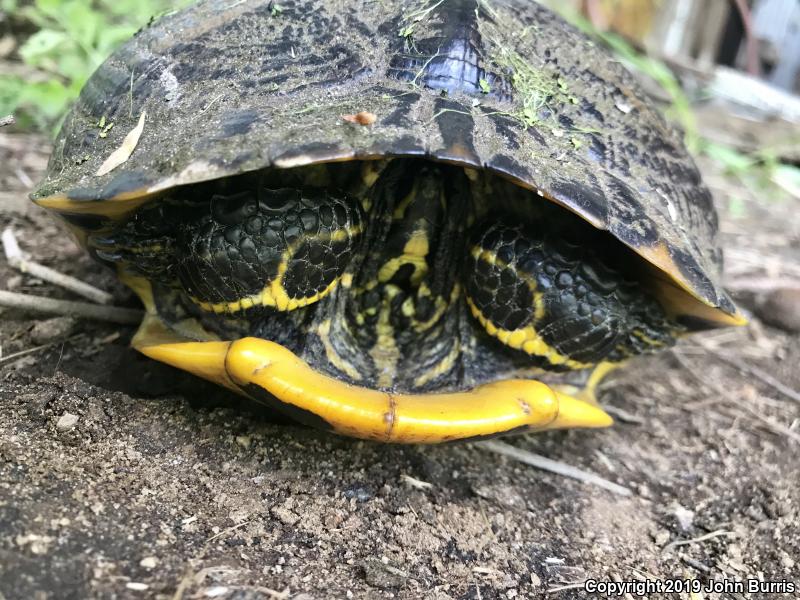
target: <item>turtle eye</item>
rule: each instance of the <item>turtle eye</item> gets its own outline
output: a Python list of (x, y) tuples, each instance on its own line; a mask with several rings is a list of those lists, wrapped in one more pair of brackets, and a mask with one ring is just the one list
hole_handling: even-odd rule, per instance
[(489, 334), (506, 346), (526, 353), (539, 365), (549, 368), (584, 369), (603, 360), (621, 360), (631, 355), (646, 352), (672, 343), (675, 330), (656, 301), (644, 292), (638, 282), (607, 266), (597, 254), (613, 254), (613, 248), (605, 248), (599, 233), (587, 230), (582, 244), (575, 241), (574, 232), (549, 223), (547, 227), (499, 222), (479, 228), (470, 249), (465, 280), (467, 299), (471, 312)]
[(203, 309), (219, 313), (235, 312), (255, 306), (266, 306), (282, 311), (290, 311), (319, 301), (335, 287), (347, 268), (360, 236), (362, 217), (360, 205), (356, 200), (319, 191), (281, 190), (244, 191), (230, 196), (213, 196), (210, 208), (198, 213), (197, 218), (180, 223), (175, 246), (176, 266), (174, 273), (189, 296)]

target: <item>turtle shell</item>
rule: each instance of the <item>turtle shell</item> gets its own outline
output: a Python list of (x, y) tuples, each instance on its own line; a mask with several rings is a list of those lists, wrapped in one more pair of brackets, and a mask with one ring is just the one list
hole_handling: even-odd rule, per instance
[[(174, 187), (270, 167), (285, 168), (324, 162), (417, 156), (494, 172), (575, 212), (596, 227), (608, 231), (654, 266), (665, 284), (660, 292), (697, 325), (733, 324), (742, 320), (720, 284), (722, 256), (717, 241), (718, 224), (711, 197), (677, 132), (669, 126), (628, 72), (600, 47), (555, 14), (529, 0), (405, 0), (396, 2), (300, 0), (205, 0), (143, 29), (92, 75), (58, 137), (45, 180), (32, 197), (81, 230), (101, 228), (161, 192)], [(104, 175), (101, 167), (127, 138), (134, 151), (123, 163)], [(351, 123), (342, 116), (369, 113), (360, 123)]]

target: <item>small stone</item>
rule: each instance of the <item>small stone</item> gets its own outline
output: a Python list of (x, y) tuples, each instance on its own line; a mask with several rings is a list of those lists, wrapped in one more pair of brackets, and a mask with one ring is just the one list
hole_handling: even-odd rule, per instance
[(661, 530), (656, 533), (653, 537), (655, 542), (657, 546), (662, 546), (666, 545), (669, 541), (671, 536), (668, 531)]
[(270, 514), (286, 525), (290, 527), (294, 526), (300, 519), (300, 516), (283, 506), (272, 507)]
[(695, 512), (687, 509), (675, 501), (671, 507), (673, 515), (674, 515), (680, 527), (683, 531), (687, 531), (692, 528), (695, 515)]
[(203, 595), (208, 598), (215, 598), (225, 596), (231, 592), (230, 588), (223, 586), (214, 586), (216, 587), (209, 588), (205, 590)]
[(363, 567), (366, 582), (371, 586), (385, 590), (389, 589), (398, 588), (404, 585), (408, 577), (407, 573), (389, 564), (385, 564), (380, 560), (374, 559), (370, 559), (365, 562)]
[(149, 587), (147, 584), (135, 582), (126, 582), (126, 588), (130, 590), (137, 591), (145, 591), (149, 589)]
[(62, 415), (58, 420), (56, 426), (57, 430), (61, 432), (66, 432), (72, 430), (77, 424), (79, 420), (78, 416), (67, 412)]
[(141, 567), (148, 569), (152, 569), (156, 567), (159, 563), (158, 557), (153, 556), (149, 556), (142, 559), (139, 563)]
[(633, 106), (630, 104), (623, 102), (617, 102), (615, 105), (618, 110), (624, 114), (628, 114), (633, 110)]
[(60, 341), (65, 339), (72, 334), (78, 322), (73, 317), (58, 317), (37, 322), (31, 332), (31, 340), (38, 345), (43, 345)]
[(756, 313), (761, 320), (768, 324), (786, 331), (795, 333), (800, 332), (800, 289), (794, 288), (785, 288), (770, 292), (765, 297), (756, 307)]

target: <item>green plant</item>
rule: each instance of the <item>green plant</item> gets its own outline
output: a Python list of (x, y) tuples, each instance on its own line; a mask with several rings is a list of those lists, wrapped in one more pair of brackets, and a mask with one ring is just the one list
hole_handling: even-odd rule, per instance
[(725, 174), (739, 181), (752, 197), (757, 197), (766, 201), (780, 200), (788, 195), (800, 198), (800, 168), (794, 165), (783, 163), (772, 148), (766, 147), (752, 153), (744, 153), (734, 148), (702, 139), (700, 151), (713, 160), (724, 170)]
[(40, 0), (24, 4), (18, 0), (0, 0), (0, 10), (14, 16), (15, 20), (32, 24), (37, 30), (26, 39), (17, 52), (22, 66), (12, 75), (0, 75), (0, 114), (14, 113), (21, 127), (52, 131), (60, 122), (90, 75), (118, 45), (130, 37), (150, 19), (187, 2), (164, 0)]
[[(670, 103), (666, 114), (682, 128), (688, 149), (694, 154), (708, 156), (721, 167), (727, 176), (737, 180), (750, 196), (771, 200), (779, 200), (787, 196), (800, 197), (800, 167), (781, 162), (779, 149), (763, 148), (746, 154), (735, 148), (710, 141), (700, 135), (691, 102), (674, 73), (664, 62), (640, 52), (622, 37), (612, 32), (598, 30), (585, 18), (562, 3), (553, 3), (553, 7), (574, 25), (609, 48), (620, 61), (633, 71), (637, 71), (652, 79), (667, 93)], [(744, 206), (740, 198), (731, 198), (732, 213), (742, 212)]]

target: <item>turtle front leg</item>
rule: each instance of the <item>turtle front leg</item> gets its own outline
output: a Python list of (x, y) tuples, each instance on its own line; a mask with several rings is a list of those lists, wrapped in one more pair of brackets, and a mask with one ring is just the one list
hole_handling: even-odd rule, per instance
[(466, 277), (467, 299), (472, 313), (488, 333), (506, 346), (529, 355), (539, 367), (556, 371), (592, 369), (600, 363), (619, 363), (632, 356), (655, 351), (673, 344), (683, 327), (671, 320), (657, 300), (648, 293), (640, 281), (609, 263), (608, 257), (620, 256), (620, 252), (609, 243), (603, 244), (601, 233), (589, 240), (572, 237), (568, 229), (554, 222), (523, 225), (497, 219), (493, 224), (478, 226), (470, 249)]

